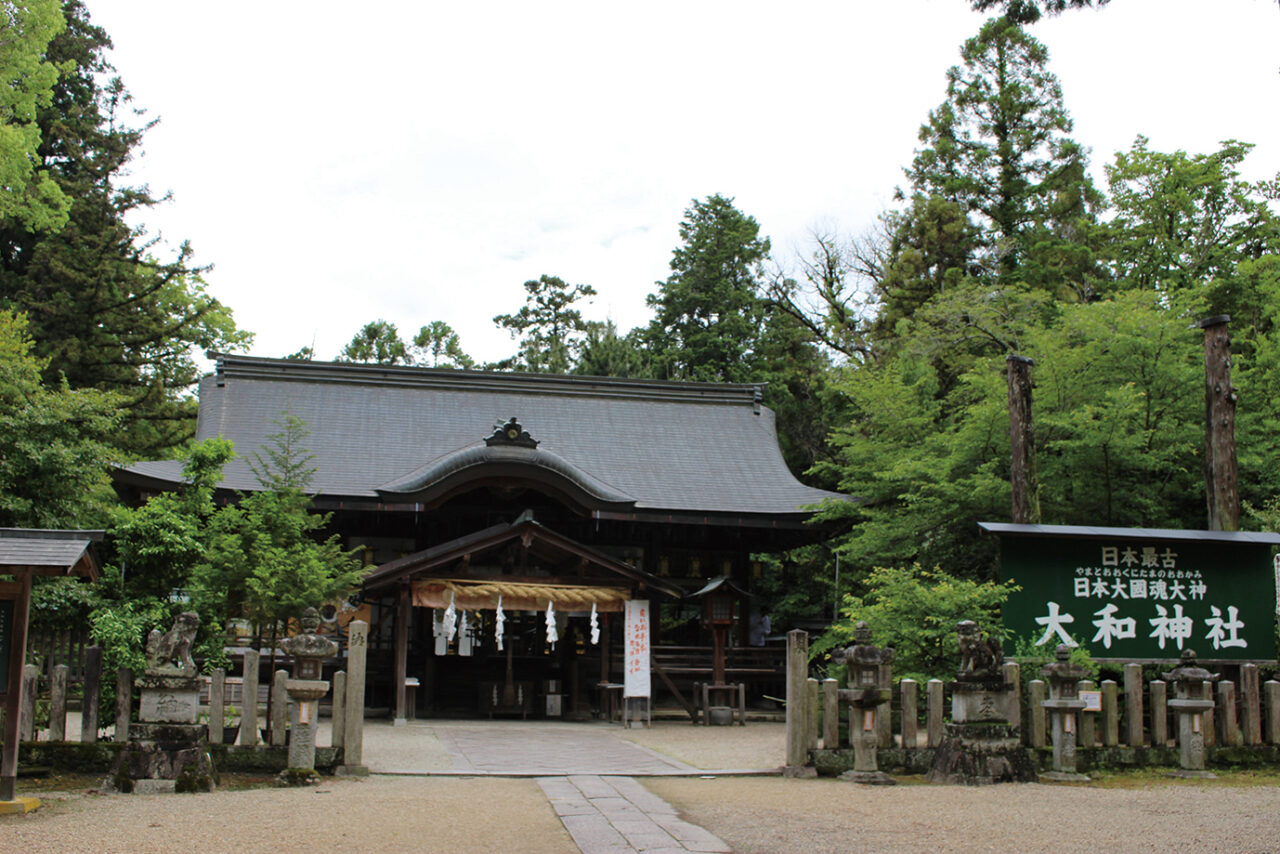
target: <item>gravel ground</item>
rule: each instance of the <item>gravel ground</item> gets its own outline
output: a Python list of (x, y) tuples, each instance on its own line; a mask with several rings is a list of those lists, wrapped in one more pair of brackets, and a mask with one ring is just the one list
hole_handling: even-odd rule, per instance
[(1175, 783), (1142, 789), (1119, 789), (1031, 784), (966, 787), (915, 785), (868, 787), (828, 779), (720, 778), (712, 779), (642, 779), (647, 788), (681, 810), (687, 820), (713, 832), (741, 854), (818, 854), (822, 852), (1042, 852), (1094, 854), (1098, 852), (1231, 852), (1237, 854), (1280, 852), (1280, 787), (1233, 788), (1220, 785)]
[[(819, 854), (823, 852), (1162, 852), (1280, 852), (1280, 786), (1234, 786), (1212, 782), (1162, 781), (1135, 788), (1064, 785), (1006, 785), (976, 788), (911, 785), (864, 787), (833, 780), (719, 776), (708, 778), (640, 778), (643, 785), (743, 854)], [(362, 781), (328, 780), (317, 789), (228, 791), (196, 796), (138, 796), (41, 793), (43, 808), (32, 815), (0, 817), (0, 852), (164, 852), (443, 851), (484, 854), (573, 854), (577, 849), (533, 779), (375, 777)], [(745, 727), (704, 728), (676, 722), (658, 722), (648, 729), (599, 725), (601, 730), (707, 770), (777, 768), (783, 758), (784, 728), (780, 724), (753, 723)], [(395, 757), (395, 765), (449, 767), (451, 761), (425, 720), (400, 729), (372, 722), (366, 731), (366, 760)]]

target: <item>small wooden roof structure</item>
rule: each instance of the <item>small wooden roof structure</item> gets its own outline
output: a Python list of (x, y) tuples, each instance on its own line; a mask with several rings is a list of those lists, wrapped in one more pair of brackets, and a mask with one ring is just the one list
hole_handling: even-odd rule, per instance
[[(677, 585), (575, 541), (535, 521), (531, 512), (525, 512), (512, 523), (502, 523), (381, 565), (365, 578), (363, 589), (368, 596), (404, 585), (412, 585), (414, 604), (420, 607), (445, 607), (452, 600), (457, 607), (471, 609), (494, 608), (501, 594), (505, 609), (530, 610), (545, 607), (549, 600), (562, 610), (584, 610), (595, 604), (598, 610), (619, 610), (635, 589), (678, 599), (683, 593)], [(519, 570), (532, 565), (545, 574), (530, 574)]]
[(93, 580), (97, 579), (100, 567), (90, 544), (103, 541), (104, 532), (100, 530), (59, 530), (0, 528), (0, 575), (24, 573), (42, 576), (78, 576)]

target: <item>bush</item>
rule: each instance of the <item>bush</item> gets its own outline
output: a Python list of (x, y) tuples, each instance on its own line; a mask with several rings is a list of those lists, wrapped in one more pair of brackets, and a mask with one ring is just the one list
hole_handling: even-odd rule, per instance
[(926, 571), (916, 564), (909, 567), (877, 567), (866, 577), (864, 596), (845, 595), (841, 611), (843, 620), (832, 625), (811, 649), (811, 657), (828, 659), (830, 650), (851, 644), (857, 622), (865, 621), (872, 630), (872, 642), (878, 646), (889, 646), (895, 648), (894, 675), (925, 681), (931, 678), (952, 678), (960, 664), (956, 624), (963, 620), (973, 620), (994, 637), (1000, 637), (1003, 631), (998, 610), (1009, 594), (1019, 589), (1010, 582), (977, 582), (956, 578), (938, 568)]

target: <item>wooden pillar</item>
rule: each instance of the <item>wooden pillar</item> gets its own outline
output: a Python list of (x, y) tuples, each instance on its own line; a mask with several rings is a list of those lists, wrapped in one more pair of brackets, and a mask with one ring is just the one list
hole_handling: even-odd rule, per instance
[[(210, 675), (209, 689), (208, 740), (210, 744), (223, 744), (225, 709), (225, 670), (221, 668), (215, 668)], [(117, 741), (127, 740), (127, 734), (124, 739), (120, 739), (120, 715), (117, 714)], [(128, 724), (126, 716), (125, 721), (125, 728), (127, 731)]]
[(1234, 430), (1236, 399), (1230, 376), (1231, 360), (1228, 324), (1230, 315), (1220, 315), (1197, 321), (1191, 328), (1203, 328), (1206, 378), (1204, 479), (1209, 530), (1239, 531), (1240, 507)]
[(1130, 663), (1123, 666), (1123, 674), (1125, 701), (1125, 722), (1126, 742), (1129, 746), (1140, 747), (1144, 746), (1144, 706), (1142, 668), (1140, 664)]
[(407, 586), (402, 586), (398, 592), (395, 628), (394, 689), (394, 726), (406, 726), (406, 711), (407, 703), (406, 690), (408, 627), (411, 607), (410, 590)]
[(1039, 523), (1040, 513), (1034, 447), (1034, 431), (1032, 417), (1032, 386), (1030, 370), (1033, 362), (1030, 358), (1010, 354), (1006, 357), (1007, 371), (1011, 452), (1012, 522), (1023, 524)]
[[(126, 667), (117, 668), (116, 694), (116, 716), (114, 740), (118, 743), (128, 742), (132, 716), (133, 690), (134, 682), (133, 671)], [(216, 723), (219, 733), (219, 743), (221, 738), (223, 715), (223, 708), (220, 704), (216, 718), (211, 714), (211, 727)], [(219, 669), (216, 673), (225, 675)], [(218, 701), (222, 704), (222, 694)], [(223, 683), (219, 683), (222, 691)]]
[(84, 649), (84, 660), (85, 664), (82, 699), (81, 742), (87, 744), (96, 743), (98, 739), (99, 703), (101, 692), (102, 660), (102, 648), (98, 646), (89, 646)]
[(918, 744), (918, 681), (908, 678), (900, 680), (901, 712), (901, 747), (906, 748), (916, 748)]
[(1149, 684), (1151, 715), (1151, 743), (1153, 747), (1168, 747), (1167, 705), (1167, 684), (1161, 680), (1153, 680)]
[(0, 802), (15, 800), (23, 669), (25, 661), (31, 587), (31, 577), (29, 573), (23, 572), (18, 574), (15, 583), (0, 585), (0, 593), (13, 602), (11, 616), (10, 642), (7, 675), (3, 750), (0, 756)]

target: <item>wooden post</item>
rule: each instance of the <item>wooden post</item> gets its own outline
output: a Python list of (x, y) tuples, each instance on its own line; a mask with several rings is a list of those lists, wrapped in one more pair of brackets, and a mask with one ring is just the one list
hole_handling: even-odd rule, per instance
[(1006, 357), (1010, 424), (1011, 456), (1012, 517), (1013, 523), (1030, 524), (1039, 523), (1040, 513), (1034, 447), (1034, 430), (1032, 416), (1032, 386), (1030, 370), (1034, 361), (1029, 358), (1010, 354)]
[(1123, 673), (1125, 700), (1126, 743), (1130, 746), (1141, 747), (1144, 743), (1144, 714), (1142, 665), (1134, 663), (1124, 664)]
[[(1216, 708), (1211, 708), (1202, 713), (1202, 729), (1203, 743), (1205, 747), (1213, 746), (1216, 742)], [(1202, 692), (1202, 699), (1215, 701), (1214, 683), (1210, 681), (1204, 681), (1201, 686)]]
[(331, 746), (337, 748), (344, 747), (346, 685), (346, 673), (342, 669), (333, 674), (331, 713)]
[(930, 679), (927, 684), (927, 747), (934, 748), (940, 745), (943, 737), (944, 705), (944, 683), (938, 679)]
[[(1079, 713), (1079, 725), (1078, 746), (1090, 749), (1094, 748), (1096, 744), (1096, 730), (1097, 712), (1083, 712)], [(1094, 690), (1094, 683), (1090, 680), (1079, 680), (1078, 685), (1078, 692)]]
[(31, 576), (29, 572), (19, 572), (14, 582), (0, 585), (7, 599), (12, 599), (13, 603), (5, 700), (5, 715), (3, 744), (0, 750), (0, 802), (15, 800), (17, 768), (17, 757), (19, 749), (20, 710), (28, 626), (31, 589)]
[(806, 743), (808, 751), (816, 750), (818, 744), (819, 728), (819, 706), (820, 688), (819, 681), (815, 678), (807, 678), (806, 683)]
[(223, 744), (223, 739), (225, 708), (225, 670), (218, 668), (211, 673), (209, 693), (208, 738), (210, 744)]
[(279, 669), (274, 672), (270, 690), (270, 700), (271, 708), (268, 737), (270, 746), (275, 747), (285, 746), (287, 725), (289, 718), (289, 701), (285, 684), (288, 680), (288, 672), (283, 669)]
[(35, 740), (35, 712), (40, 673), (38, 666), (29, 664), (22, 667), (22, 701), (20, 715), (21, 740), (30, 742)]
[(61, 742), (66, 740), (67, 682), (69, 667), (63, 663), (54, 666), (50, 681), (50, 705), (49, 738), (50, 742)]
[(127, 667), (121, 667), (117, 669), (116, 692), (116, 711), (114, 740), (118, 743), (128, 742), (131, 724), (134, 680), (132, 670)]
[(837, 749), (839, 745), (839, 717), (838, 684), (837, 680), (829, 678), (822, 681), (822, 745), (824, 749), (829, 750)]
[(1102, 742), (1104, 746), (1109, 747), (1117, 746), (1119, 742), (1118, 709), (1118, 684), (1113, 680), (1103, 680), (1101, 684), (1102, 720)]
[(808, 666), (808, 634), (802, 630), (796, 629), (787, 633), (786, 714), (786, 773), (793, 776), (804, 776), (808, 758), (806, 731), (807, 719), (806, 713)]
[(1266, 737), (1269, 744), (1280, 745), (1280, 681), (1274, 680), (1268, 680), (1263, 687), (1265, 702), (1266, 726)]
[(1046, 684), (1043, 680), (1037, 679), (1029, 681), (1028, 692), (1028, 715), (1030, 719), (1028, 745), (1033, 748), (1043, 748), (1046, 744), (1046, 711), (1042, 704), (1046, 697)]
[(102, 650), (100, 646), (85, 647), (85, 666), (83, 688), (81, 738), (82, 743), (96, 743), (98, 739), (99, 719), (99, 701), (101, 693)]
[(1220, 315), (1199, 320), (1191, 328), (1203, 328), (1206, 380), (1204, 475), (1205, 479), (1208, 526), (1210, 530), (1239, 531), (1240, 507), (1234, 430), (1236, 397), (1230, 378), (1231, 358), (1228, 324), (1230, 315)]
[(242, 660), (242, 709), (239, 733), (239, 745), (253, 747), (259, 743), (257, 713), (258, 707), (257, 703), (259, 676), (259, 666), (260, 652), (250, 649), (244, 652)]
[(1241, 664), (1240, 685), (1241, 727), (1244, 745), (1262, 745), (1261, 704), (1258, 665), (1250, 663)]
[(1239, 730), (1236, 709), (1236, 692), (1234, 682), (1223, 680), (1217, 684), (1217, 734), (1222, 747), (1233, 747), (1239, 745)]
[(405, 726), (407, 721), (406, 716), (407, 702), (406, 689), (407, 667), (407, 649), (411, 599), (408, 586), (402, 586), (398, 592), (395, 626), (394, 673), (394, 709), (393, 726)]
[(1005, 661), (1003, 664), (1002, 673), (1004, 681), (1012, 687), (1011, 691), (1010, 706), (1008, 722), (1010, 726), (1022, 729), (1022, 714), (1020, 668), (1019, 663), (1012, 661)]
[(1168, 747), (1167, 695), (1167, 684), (1161, 680), (1154, 680), (1149, 683), (1151, 714), (1151, 742), (1153, 747)]
[(916, 748), (918, 744), (918, 684), (914, 679), (905, 678), (900, 681), (901, 711), (901, 747), (906, 748)]

